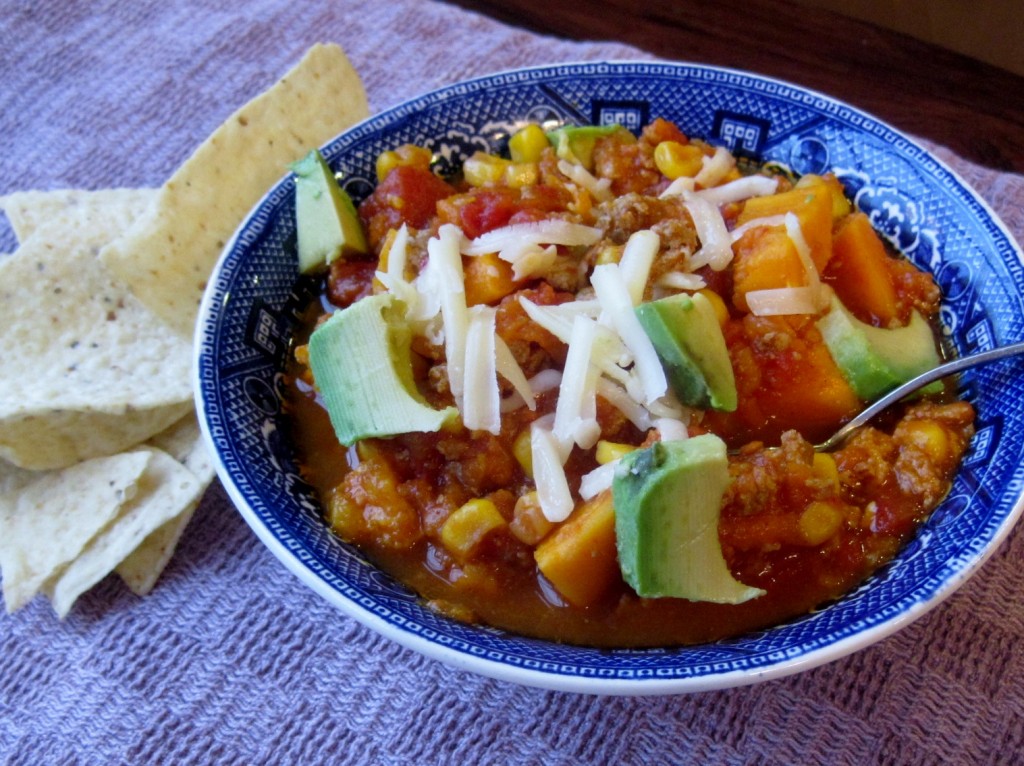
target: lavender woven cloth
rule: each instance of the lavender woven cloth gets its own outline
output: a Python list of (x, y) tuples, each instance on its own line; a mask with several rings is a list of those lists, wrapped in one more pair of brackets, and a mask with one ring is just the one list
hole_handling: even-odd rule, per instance
[[(1016, 532), (973, 579), (940, 607), (881, 643), (837, 662), (792, 677), (728, 691), (676, 697), (604, 698), (543, 691), (468, 675), (404, 649), (339, 614), (300, 584), (261, 546), (216, 483), (209, 491), (157, 589), (138, 600), (112, 576), (85, 595), (62, 624), (42, 598), (14, 616), (0, 616), (0, 762), (12, 764), (514, 764), (859, 764), (1015, 763), (1024, 749), (1024, 538)], [(621, 45), (547, 40), (429, 0), (250, 1), (226, 12), (217, 2), (5, 0), (0, 9), (0, 194), (20, 189), (159, 185), (232, 110), (274, 82), (316, 41), (339, 42), (363, 76), (374, 111), (458, 78), (521, 65), (605, 58), (642, 58), (647, 54)], [(973, 166), (937, 146), (938, 154), (971, 182), (1000, 214), (1019, 240), (1024, 239), (1024, 178)], [(8, 231), (0, 236), (0, 253), (14, 245)]]

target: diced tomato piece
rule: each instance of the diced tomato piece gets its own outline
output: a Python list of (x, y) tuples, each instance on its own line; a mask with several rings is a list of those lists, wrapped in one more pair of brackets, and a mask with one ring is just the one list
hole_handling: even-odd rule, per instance
[(372, 283), (377, 265), (375, 261), (365, 260), (350, 261), (346, 260), (337, 260), (331, 264), (327, 283), (328, 287), (328, 298), (333, 304), (342, 308), (346, 307), (360, 299), (369, 295), (372, 291)]
[(516, 190), (504, 187), (476, 189), (444, 201), (439, 208), (442, 222), (453, 223), (461, 228), (466, 237), (471, 239), (507, 224), (512, 216), (519, 208), (519, 195)]
[(465, 235), (471, 239), (508, 224), (538, 220), (545, 217), (547, 213), (564, 210), (569, 200), (567, 193), (560, 189), (542, 185), (521, 188), (495, 187), (477, 188), (444, 201), (438, 206), (441, 223), (454, 223), (460, 227)]
[(403, 223), (414, 229), (426, 229), (437, 213), (438, 202), (456, 193), (456, 189), (442, 179), (425, 168), (411, 166), (396, 166), (358, 208), (371, 244), (375, 249), (383, 240), (389, 230), (399, 228)]

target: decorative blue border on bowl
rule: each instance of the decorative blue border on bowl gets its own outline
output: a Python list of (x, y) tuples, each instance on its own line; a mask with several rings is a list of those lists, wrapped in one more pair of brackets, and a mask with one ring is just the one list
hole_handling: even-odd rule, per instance
[[(196, 398), (203, 431), (217, 458), (219, 476), (248, 524), (290, 570), (346, 613), (403, 644), (458, 667), (496, 677), (546, 687), (598, 693), (666, 693), (725, 687), (787, 674), (843, 656), (907, 624), (957, 588), (999, 544), (1021, 512), (1024, 483), (1022, 386), (1009, 363), (980, 368), (962, 376), (962, 390), (978, 410), (978, 435), (949, 496), (900, 556), (863, 586), (837, 603), (776, 628), (704, 646), (645, 650), (605, 650), (559, 645), (451, 621), (424, 608), (410, 591), (366, 563), (357, 551), (336, 539), (321, 521), (318, 501), (296, 470), (295, 455), (282, 431), (281, 370), (296, 315), (314, 294), (313, 283), (296, 275), (292, 179), (286, 176), (267, 193), (224, 251), (205, 296), (196, 335)], [(451, 168), (475, 149), (498, 150), (521, 123), (616, 122), (635, 128), (658, 116), (675, 121), (688, 134), (731, 147), (739, 156), (781, 163), (802, 174), (834, 168), (858, 205), (888, 239), (917, 264), (934, 272), (947, 298), (942, 314), (949, 342), (961, 353), (1024, 339), (1024, 257), (991, 209), (950, 169), (904, 135), (864, 113), (835, 100), (780, 81), (727, 69), (678, 63), (600, 62), (528, 68), (476, 78), (428, 93), (362, 122), (321, 149), (357, 201), (372, 189), (376, 154), (405, 142), (428, 146)]]

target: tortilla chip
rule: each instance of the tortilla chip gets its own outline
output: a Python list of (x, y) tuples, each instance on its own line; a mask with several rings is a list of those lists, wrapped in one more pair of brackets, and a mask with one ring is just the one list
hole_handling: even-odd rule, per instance
[(105, 248), (100, 256), (110, 269), (129, 285), (136, 296), (182, 336), (191, 339), (199, 305), (210, 274), (222, 250), (244, 218), (269, 188), (285, 174), (288, 164), (368, 115), (366, 95), (355, 71), (338, 45), (317, 45), (273, 87), (234, 113), (200, 146), (163, 187), (155, 204), (125, 235)]
[(9, 462), (4, 460), (0, 460), (0, 496), (19, 489), (34, 481), (42, 476), (42, 472), (32, 471), (18, 467)]
[(81, 553), (60, 572), (45, 583), (43, 589), (51, 600), (54, 609), (61, 618), (65, 617), (79, 596), (110, 573), (153, 532), (199, 500), (204, 487), (196, 477), (171, 456), (159, 450), (150, 450), (148, 464), (138, 481), (136, 494), (123, 505), (120, 515), (89, 542)]
[(19, 242), (23, 243), (39, 228), (45, 226), (51, 221), (64, 215), (68, 208), (72, 208), (81, 204), (92, 205), (99, 204), (132, 205), (140, 193), (150, 195), (155, 198), (156, 190), (149, 191), (134, 189), (112, 189), (92, 191), (62, 189), (50, 191), (30, 191), (16, 192), (0, 197), (0, 208), (6, 215), (13, 231)]
[(190, 522), (199, 504), (197, 499), (176, 516), (153, 532), (126, 558), (116, 566), (115, 571), (132, 592), (139, 596), (145, 596), (152, 590), (172, 557), (184, 531)]
[(78, 556), (92, 538), (119, 514), (125, 502), (135, 494), (151, 457), (150, 451), (138, 451), (83, 462), (62, 471), (48, 472), (20, 489), (0, 495), (0, 569), (3, 575), (3, 591), (7, 612), (12, 612), (28, 603), (52, 576)]
[(202, 437), (197, 415), (193, 410), (192, 412), (149, 440), (147, 445), (168, 453), (199, 478), (199, 480), (207, 484), (213, 479), (215, 472), (211, 456)]
[(39, 223), (14, 256), (0, 263), (0, 302), (4, 307), (4, 320), (0, 327), (0, 457), (22, 467), (36, 470), (68, 466), (80, 460), (116, 453), (143, 441), (183, 417), (193, 407), (190, 383), (191, 344), (175, 335), (108, 272), (96, 256), (100, 248), (129, 227), (153, 199), (153, 190), (137, 190), (112, 197), (105, 193), (78, 193), (75, 201)]
[[(183, 509), (180, 513), (151, 534), (123, 561), (116, 568), (116, 572), (134, 593), (141, 596), (151, 591), (172, 556), (179, 541), (198, 505), (198, 500)], [(212, 481), (214, 474), (213, 464), (201, 436), (196, 416), (192, 413), (147, 443), (164, 450), (195, 474), (204, 488)]]

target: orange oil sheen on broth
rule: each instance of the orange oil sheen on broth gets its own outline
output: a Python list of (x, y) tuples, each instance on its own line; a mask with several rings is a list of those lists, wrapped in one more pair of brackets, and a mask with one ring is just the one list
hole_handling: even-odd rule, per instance
[[(721, 272), (701, 271), (728, 311), (722, 326), (736, 377), (740, 405), (734, 413), (708, 413), (690, 425), (690, 433), (715, 432), (741, 451), (730, 459), (731, 482), (720, 513), (719, 538), (726, 561), (737, 580), (768, 593), (736, 606), (637, 596), (616, 573), (586, 605), (572, 605), (538, 570), (533, 550), (556, 532), (519, 500), (534, 487), (518, 456), (517, 440), (535, 419), (555, 411), (556, 391), (540, 396), (536, 412), (521, 408), (504, 414), (499, 434), (458, 430), (372, 439), (348, 449), (338, 443), (299, 352), (288, 369), (289, 423), (302, 457), (302, 471), (322, 499), (328, 524), (377, 564), (445, 614), (547, 639), (594, 646), (661, 646), (705, 642), (776, 624), (844, 594), (893, 556), (945, 494), (972, 432), (972, 408), (947, 396), (938, 403), (920, 402), (888, 417), (885, 430), (866, 429), (833, 455), (815, 456), (808, 442), (824, 437), (861, 406), (828, 355), (811, 317), (757, 317), (738, 309), (732, 268)], [(471, 265), (465, 291), (497, 308), (497, 329), (528, 375), (564, 364), (566, 346), (526, 318), (516, 298), (521, 292), (540, 305), (568, 301), (587, 284), (579, 275), (622, 248), (628, 235), (639, 226), (662, 232), (663, 242), (683, 248), (689, 237), (656, 196), (670, 183), (652, 159), (658, 143), (670, 141), (710, 154), (711, 148), (689, 140), (673, 125), (657, 120), (636, 141), (618, 136), (596, 143), (594, 169), (611, 177), (616, 199), (603, 204), (566, 188), (551, 150), (538, 159), (535, 183), (517, 187), (500, 182), (484, 188), (436, 178), (422, 163), (390, 173), (360, 209), (371, 241), (380, 249), (392, 228), (406, 222), (423, 241), (443, 223), (455, 223), (474, 235), (512, 223), (555, 217), (601, 223), (608, 237), (587, 252), (572, 254), (574, 267), (555, 271), (547, 279), (514, 280), (507, 268)], [(865, 322), (900, 324), (914, 308), (935, 319), (939, 296), (930, 277), (889, 255), (852, 266), (849, 254), (822, 270), (822, 279), (859, 309)], [(483, 498), (503, 521), (463, 559), (445, 548), (441, 529), (457, 508)], [(443, 351), (419, 340), (413, 344), (414, 374), (422, 395), (436, 408), (453, 403), (443, 380)], [(616, 409), (598, 397), (598, 419), (605, 442), (639, 445), (656, 438), (637, 429)], [(867, 234), (845, 213), (834, 221), (818, 206), (820, 233), (843, 254)], [(362, 264), (337, 270), (324, 284), (327, 301), (342, 282), (346, 297), (375, 291), (372, 269)], [(565, 470), (575, 493), (583, 475), (597, 467), (596, 449), (574, 449)], [(881, 303), (843, 286), (852, 271), (890, 285)], [(297, 348), (322, 316), (324, 302), (311, 307)], [(741, 211), (733, 207), (722, 212), (732, 224)], [(663, 252), (666, 263), (679, 261), (679, 252)], [(415, 269), (423, 264), (418, 249), (411, 257)], [(593, 552), (606, 565), (608, 550)]]

